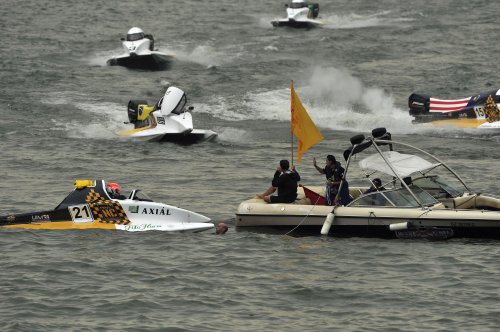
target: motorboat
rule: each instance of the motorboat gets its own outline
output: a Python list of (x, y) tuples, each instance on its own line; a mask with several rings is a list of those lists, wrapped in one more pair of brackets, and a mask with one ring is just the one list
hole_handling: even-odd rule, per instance
[(145, 34), (142, 29), (133, 26), (127, 33), (126, 38), (122, 38), (122, 46), (124, 50), (123, 54), (113, 57), (107, 61), (107, 65), (116, 65), (131, 68), (156, 70), (161, 69), (167, 69), (174, 57), (161, 52), (154, 48), (154, 37), (150, 34)]
[(454, 126), (464, 128), (495, 129), (500, 128), (500, 111), (497, 104), (500, 103), (500, 90), (494, 90), (481, 93), (477, 95), (469, 97), (457, 99), (443, 99), (432, 97), (426, 94), (416, 93), (411, 94), (408, 101), (409, 109), (409, 114), (414, 117), (414, 123), (428, 123), (434, 126)]
[(154, 201), (140, 189), (133, 189), (128, 196), (115, 198), (104, 180), (76, 180), (72, 191), (55, 209), (51, 210), (0, 216), (0, 227), (7, 228), (40, 229), (51, 230), (74, 229), (105, 229), (131, 231), (130, 232), (156, 230), (161, 231), (198, 232), (214, 228), (214, 224), (210, 222), (209, 218), (200, 214), (174, 206)]
[(169, 141), (184, 144), (189, 144), (214, 139), (218, 134), (212, 130), (198, 129), (194, 129), (191, 111), (195, 108), (191, 106), (187, 107), (187, 97), (183, 90), (176, 87), (169, 87), (162, 98), (154, 105), (148, 105), (147, 101), (143, 100), (130, 100), (127, 108), (129, 123), (134, 125), (134, 128), (119, 132), (120, 136), (132, 138), (137, 140), (148, 141)]
[[(238, 229), (264, 228), (264, 229), (280, 227), (294, 233), (307, 233), (369, 237), (446, 239), (452, 237), (467, 237), (500, 238), (500, 199), (494, 196), (472, 191), (457, 173), (436, 157), (420, 149), (409, 144), (392, 140), (391, 135), (383, 128), (373, 129), (371, 136), (357, 135), (351, 138), (352, 146), (343, 153), (346, 162), (346, 170), (340, 186), (348, 185), (351, 202), (344, 205), (326, 206), (322, 204), (324, 200), (324, 188), (316, 186), (304, 186), (299, 188), (297, 200), (290, 204), (269, 204), (256, 197), (240, 203), (236, 213), (236, 225)], [(383, 185), (376, 190), (369, 190), (373, 185), (373, 179), (379, 179)]]
[(317, 19), (319, 14), (319, 3), (310, 3), (303, 0), (292, 0), (290, 3), (285, 5), (287, 17), (283, 19), (276, 19), (270, 22), (275, 27), (280, 27), (285, 26), (297, 28), (311, 28), (320, 26), (324, 23)]

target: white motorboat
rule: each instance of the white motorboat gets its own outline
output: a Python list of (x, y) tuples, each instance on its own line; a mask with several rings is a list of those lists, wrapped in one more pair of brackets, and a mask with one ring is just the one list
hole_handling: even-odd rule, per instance
[(283, 19), (276, 19), (270, 22), (275, 27), (280, 27), (285, 26), (297, 28), (311, 28), (320, 26), (324, 23), (317, 19), (319, 12), (319, 4), (315, 3), (309, 3), (303, 0), (292, 0), (291, 3), (285, 5), (287, 17)]
[[(352, 147), (344, 152), (344, 156), (347, 161), (345, 175), (349, 180), (349, 191), (352, 201), (344, 206), (330, 206), (320, 205), (324, 189), (319, 187), (299, 188), (299, 196), (294, 204), (268, 204), (257, 197), (243, 202), (239, 205), (236, 215), (236, 225), (239, 229), (247, 227), (268, 227), (285, 226), (289, 230), (296, 227), (295, 232), (310, 232), (335, 235), (365, 236), (411, 238), (430, 238), (469, 237), (500, 238), (500, 199), (493, 196), (473, 192), (455, 172), (443, 162), (430, 154), (411, 145), (391, 140), (390, 135), (383, 127), (372, 131), (372, 136), (365, 139), (364, 135), (358, 135), (351, 138)], [(382, 180), (383, 188), (369, 193), (365, 193), (375, 177)], [(369, 151), (373, 152), (359, 161), (357, 168), (354, 158)], [(341, 187), (347, 183), (345, 178), (341, 181)], [(369, 185), (357, 186), (363, 181)]]
[(150, 230), (167, 231), (198, 232), (214, 228), (214, 224), (206, 216), (174, 206), (153, 201), (143, 191), (135, 189), (126, 197), (114, 198), (104, 180), (76, 180), (73, 191), (53, 210), (19, 214), (11, 214), (0, 217), (0, 227), (13, 228), (59, 230), (66, 229), (104, 229), (134, 231), (146, 231)]
[(164, 95), (156, 104), (151, 106), (145, 100), (131, 100), (128, 104), (128, 116), (130, 123), (134, 125), (134, 128), (120, 132), (119, 135), (145, 141), (169, 141), (184, 144), (189, 144), (214, 139), (218, 134), (212, 130), (198, 129), (194, 129), (192, 116), (193, 106), (186, 107), (187, 101), (186, 93), (177, 87), (169, 87)]
[(154, 37), (150, 34), (145, 34), (142, 29), (133, 26), (127, 33), (126, 39), (122, 39), (122, 45), (124, 50), (123, 54), (113, 57), (107, 61), (107, 65), (117, 65), (131, 68), (146, 69), (167, 69), (170, 63), (173, 59), (173, 56), (160, 52), (154, 48)]

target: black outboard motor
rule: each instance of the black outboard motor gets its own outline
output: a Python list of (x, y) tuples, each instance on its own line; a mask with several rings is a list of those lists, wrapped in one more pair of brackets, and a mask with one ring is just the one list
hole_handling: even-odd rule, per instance
[(429, 111), (430, 100), (430, 96), (429, 96), (422, 94), (414, 93), (410, 95), (408, 102), (409, 110), (409, 114), (413, 116), (427, 114)]
[(146, 104), (147, 106), (147, 101), (143, 100), (130, 100), (128, 104), (128, 109), (127, 109), (129, 121), (131, 123), (136, 123), (138, 120), (138, 109), (139, 105), (143, 105)]

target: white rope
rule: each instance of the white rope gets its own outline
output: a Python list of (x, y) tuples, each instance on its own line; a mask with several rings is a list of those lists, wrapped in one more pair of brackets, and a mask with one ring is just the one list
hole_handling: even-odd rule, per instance
[(321, 195), (317, 194), (318, 196), (316, 202), (315, 202), (310, 210), (305, 217), (301, 220), (299, 224), (292, 229), (283, 235), (285, 236), (289, 234), (298, 228), (308, 217), (314, 208), (317, 204), (319, 200), (321, 197)]

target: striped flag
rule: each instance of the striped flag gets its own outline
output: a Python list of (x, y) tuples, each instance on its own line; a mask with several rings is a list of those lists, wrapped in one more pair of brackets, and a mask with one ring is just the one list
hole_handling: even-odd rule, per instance
[(468, 97), (468, 98), (452, 100), (445, 100), (434, 98), (430, 98), (429, 112), (452, 112), (459, 111), (465, 108), (468, 104), (472, 97)]

